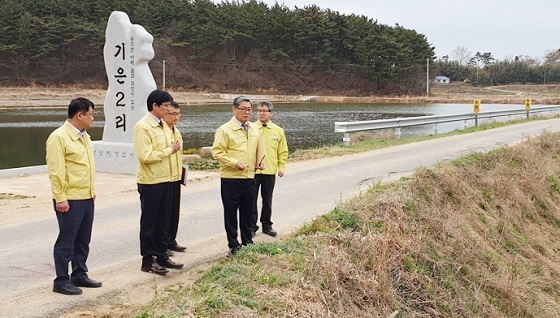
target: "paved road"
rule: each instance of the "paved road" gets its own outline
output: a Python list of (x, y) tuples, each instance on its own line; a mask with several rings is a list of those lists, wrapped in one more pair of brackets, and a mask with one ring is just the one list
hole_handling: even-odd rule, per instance
[[(98, 174), (98, 186), (108, 194), (98, 196), (89, 264), (91, 277), (105, 282), (102, 288), (85, 290), (82, 296), (64, 296), (51, 292), (54, 271), (52, 263), (52, 247), (57, 234), (56, 220), (48, 201), (49, 193), (48, 181), (45, 173), (24, 177), (13, 185), (21, 191), (28, 186), (47, 202), (42, 205), (30, 205), (13, 213), (30, 213), (29, 217), (0, 223), (0, 310), (1, 317), (59, 317), (61, 313), (71, 311), (77, 308), (99, 307), (106, 302), (134, 303), (134, 296), (123, 292), (123, 286), (153, 295), (153, 290), (171, 284), (176, 284), (186, 280), (189, 268), (210, 263), (226, 254), (227, 249), (219, 190), (219, 180), (215, 175), (192, 182), (182, 193), (182, 218), (179, 231), (179, 242), (188, 245), (188, 251), (172, 259), (186, 263), (186, 270), (172, 272), (167, 278), (141, 272), (138, 241), (139, 221), (139, 202), (133, 176), (121, 176)], [(559, 131), (560, 119), (548, 119), (464, 135), (442, 138), (341, 157), (290, 163), (285, 177), (278, 180), (275, 192), (273, 220), (281, 238), (274, 239), (258, 233), (255, 242), (272, 241), (285, 237), (302, 225), (317, 216), (333, 209), (338, 203), (367, 189), (372, 184), (406, 175), (423, 166), (430, 167), (438, 163), (475, 151), (481, 152), (516, 143), (546, 131)], [(4, 179), (1, 184), (14, 184), (14, 178)], [(111, 311), (106, 305), (103, 310)]]

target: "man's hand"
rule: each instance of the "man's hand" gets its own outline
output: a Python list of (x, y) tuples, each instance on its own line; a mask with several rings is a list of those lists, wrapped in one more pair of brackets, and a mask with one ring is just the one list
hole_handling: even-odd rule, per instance
[(236, 167), (237, 165), (237, 169), (241, 171), (243, 171), (247, 168), (246, 167), (243, 163), (244, 162), (238, 161)]
[(263, 170), (265, 170), (265, 166), (264, 162), (261, 162), (260, 164), (256, 166), (256, 169)]
[(57, 202), (56, 205), (56, 211), (61, 213), (65, 213), (69, 211), (70, 207), (68, 201), (64, 201), (62, 202)]
[(283, 177), (284, 173), (283, 171), (278, 171), (278, 175), (279, 177)]
[(171, 149), (173, 154), (177, 152), (181, 149), (181, 145), (179, 141), (178, 140), (173, 142), (172, 142), (170, 146)]

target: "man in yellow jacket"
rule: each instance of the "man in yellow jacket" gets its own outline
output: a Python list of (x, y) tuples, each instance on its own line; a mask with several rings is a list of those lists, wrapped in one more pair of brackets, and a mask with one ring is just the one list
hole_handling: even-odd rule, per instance
[(262, 205), (260, 221), (262, 226), (262, 232), (273, 237), (278, 234), (272, 227), (271, 214), (272, 216), (272, 200), (276, 173), (279, 177), (283, 177), (288, 157), (288, 146), (284, 130), (270, 120), (274, 114), (273, 104), (267, 101), (259, 103), (258, 109), (258, 120), (256, 124), (263, 139), (266, 152), (266, 156), (264, 160), (266, 169), (261, 171), (257, 171), (255, 175), (256, 188), (255, 201), (252, 214), (252, 237), (260, 227), (257, 226), (258, 214), (257, 204), (259, 188), (261, 193), (262, 201)]
[[(225, 123), (216, 130), (212, 151), (213, 158), (220, 163), (221, 194), (224, 211), (224, 220), (229, 250), (228, 256), (232, 256), (243, 246), (253, 244), (251, 233), (251, 218), (255, 197), (256, 187), (254, 177), (256, 169), (264, 169), (264, 163), (261, 158), (256, 158), (263, 150), (259, 132), (255, 124), (249, 122), (253, 109), (253, 104), (250, 98), (244, 96), (240, 96), (234, 99), (232, 110), (234, 115), (229, 122)], [(239, 210), (239, 226), (241, 237), (241, 243), (239, 243), (237, 231), (238, 227), (237, 212)]]
[[(180, 216), (180, 209), (182, 176), (182, 170), (183, 166), (182, 161), (182, 152), (179, 151), (171, 155), (171, 164), (173, 173), (171, 177), (170, 207), (170, 211), (168, 235), (168, 248), (167, 255), (172, 256), (174, 251), (177, 252), (184, 252), (186, 247), (179, 245), (176, 239)], [(170, 128), (172, 141), (178, 141), (182, 146), (183, 142), (182, 135), (176, 126), (180, 117), (180, 106), (177, 102), (172, 101), (167, 113), (163, 118)], [(186, 179), (186, 170), (184, 176)]]
[(147, 98), (148, 113), (135, 124), (133, 138), (133, 145), (138, 162), (137, 183), (140, 196), (141, 206), (140, 233), (140, 246), (142, 258), (141, 271), (163, 275), (168, 273), (167, 268), (182, 268), (183, 264), (173, 262), (167, 254), (169, 220), (170, 210), (170, 191), (172, 175), (178, 173), (171, 163), (171, 156), (181, 150), (181, 141), (171, 141), (171, 132), (168, 126), (162, 119), (167, 113), (173, 99), (169, 93), (161, 90), (154, 90)]
[[(68, 118), (64, 124), (52, 132), (46, 142), (46, 161), (48, 168), (48, 173), (52, 189), (53, 203), (59, 227), (59, 234), (54, 246), (54, 261), (56, 276), (53, 286), (53, 292), (69, 295), (79, 295), (83, 291), (78, 287), (101, 287), (102, 283), (89, 278), (86, 263), (89, 253), (89, 245), (91, 237), (94, 214), (94, 202), (95, 198), (94, 185), (95, 172), (92, 142), (86, 130), (92, 127), (94, 104), (86, 98), (77, 98), (72, 100), (68, 108)], [(68, 263), (72, 261), (72, 274), (68, 276)]]

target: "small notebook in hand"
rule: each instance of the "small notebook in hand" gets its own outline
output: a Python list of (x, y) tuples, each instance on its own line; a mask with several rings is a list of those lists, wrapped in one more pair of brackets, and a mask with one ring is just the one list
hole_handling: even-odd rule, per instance
[(181, 184), (186, 186), (187, 180), (188, 169), (188, 165), (183, 165), (182, 170), (181, 180)]

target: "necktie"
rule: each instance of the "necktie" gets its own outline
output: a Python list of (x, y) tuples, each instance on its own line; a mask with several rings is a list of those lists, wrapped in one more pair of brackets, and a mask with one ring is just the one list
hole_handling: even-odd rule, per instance
[(248, 130), (248, 128), (247, 123), (244, 123), (241, 125), (245, 132), (249, 131)]

